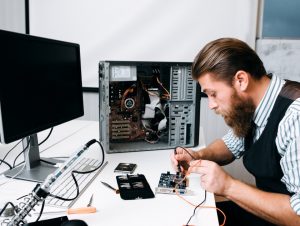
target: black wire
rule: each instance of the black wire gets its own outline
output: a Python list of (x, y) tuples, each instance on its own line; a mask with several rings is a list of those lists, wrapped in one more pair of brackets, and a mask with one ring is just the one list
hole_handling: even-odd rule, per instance
[[(20, 155), (25, 151), (28, 146), (22, 151), (22, 152), (18, 154), (18, 155), (14, 161), (13, 167), (16, 167), (20, 165), (26, 161), (23, 161), (18, 164), (16, 166), (15, 163), (17, 159), (17, 157), (18, 159)], [(52, 127), (49, 133), (45, 139), (41, 142), (37, 145), (39, 146), (45, 142), (50, 136), (53, 130), (53, 127)], [(57, 164), (43, 159), (40, 159), (41, 162), (43, 162), (47, 163), (51, 165), (55, 165)], [(30, 140), (30, 138), (28, 142), (29, 144)]]
[(195, 207), (193, 213), (193, 215), (191, 216), (186, 224), (186, 226), (188, 226), (189, 223), (192, 218), (195, 214), (196, 213), (196, 209), (200, 206), (206, 201), (207, 192), (205, 189), (205, 196), (202, 202)]
[(19, 200), (25, 197), (30, 195), (32, 193), (28, 193), (30, 194), (27, 194), (17, 198), (16, 200)]
[(14, 166), (13, 168), (17, 167), (24, 163), (26, 161), (21, 161), (21, 162)]
[(79, 187), (78, 183), (74, 174), (75, 171), (73, 171), (72, 170), (71, 175), (74, 181), (76, 188), (76, 194), (74, 198), (65, 198), (60, 196), (54, 195), (50, 193), (49, 196), (65, 201), (72, 201), (76, 199), (79, 195), (80, 191), (79, 192)]
[(39, 215), (36, 220), (36, 222), (39, 221), (40, 217), (41, 218), (44, 208), (45, 204), (45, 200), (43, 200), (42, 204)]
[(26, 146), (22, 151), (18, 154), (13, 163), (13, 169), (15, 166), (16, 160), (18, 159), (21, 154), (25, 152), (25, 150), (29, 147), (31, 139), (31, 137), (30, 137)]
[[(55, 195), (49, 194), (50, 196), (56, 198), (66, 201), (71, 201), (76, 199), (77, 197), (78, 199), (79, 192), (79, 188), (78, 183), (75, 177), (74, 173), (83, 174), (91, 173), (99, 169), (103, 165), (105, 158), (104, 149), (102, 145), (99, 141), (95, 140), (95, 142), (96, 142), (100, 145), (102, 154), (102, 160), (100, 164), (95, 169), (87, 171), (82, 172), (82, 171), (73, 170), (72, 172), (72, 176), (74, 180), (76, 187), (77, 193), (75, 197), (70, 199), (68, 199), (61, 197)], [(5, 204), (0, 213), (0, 217), (10, 203), (13, 207), (15, 211), (16, 208), (13, 203), (9, 202)], [(37, 221), (40, 219), (43, 213), (44, 208), (45, 204), (45, 200), (43, 200), (43, 201), (38, 218), (35, 220)], [(27, 194), (18, 198), (17, 200), (25, 197), (31, 194)], [(26, 222), (22, 221), (23, 224), (26, 224), (24, 223)], [(25, 150), (27, 148), (26, 146)], [(89, 143), (92, 141), (88, 142)], [(88, 144), (87, 146), (89, 147)], [(29, 142), (28, 143), (29, 145)]]
[(2, 162), (0, 163), (0, 167), (3, 161), (4, 161), (8, 155), (15, 147), (21, 143), (23, 139), (21, 139), (18, 143), (13, 146), (6, 154), (2, 160)]
[[(26, 147), (22, 150), (23, 151), (19, 153), (15, 159), (13, 163), (13, 167), (16, 167), (15, 162), (16, 164), (16, 161), (20, 156), (28, 147), (30, 143), (31, 139), (31, 136), (28, 141), (28, 143)], [(41, 142), (37, 145), (39, 146), (45, 142), (50, 136), (53, 130), (53, 127), (52, 127), (49, 133), (45, 139)], [(56, 165), (53, 163), (49, 162), (45, 160), (40, 160), (42, 161), (52, 165)], [(24, 162), (22, 162), (17, 165), (18, 166)]]
[(100, 164), (95, 169), (87, 171), (81, 171), (73, 170), (71, 173), (73, 179), (76, 187), (76, 194), (74, 198), (66, 198), (55, 195), (54, 195), (50, 193), (49, 196), (65, 201), (71, 201), (77, 199), (77, 196), (78, 198), (80, 192), (79, 190), (79, 186), (75, 176), (74, 173), (81, 174), (86, 174), (94, 172), (98, 170), (103, 164), (105, 159), (104, 150), (103, 146), (102, 145), (99, 141), (96, 140), (96, 141), (99, 145), (101, 147), (102, 155), (102, 160)]
[(56, 165), (56, 163), (55, 162), (51, 162), (43, 159), (40, 159), (40, 161), (46, 163), (50, 165)]
[[(190, 156), (193, 160), (197, 160), (193, 157), (195, 156), (192, 156), (190, 152), (185, 148), (180, 146), (177, 146), (185, 150), (185, 151), (189, 156), (190, 154)], [(176, 148), (177, 148), (177, 147), (176, 146)]]
[(6, 209), (8, 205), (11, 205), (15, 211), (16, 208), (12, 202), (7, 202), (4, 206), (0, 212), (0, 217)]
[(13, 164), (13, 168), (17, 166), (15, 164), (17, 159), (19, 158), (22, 153), (24, 153), (25, 149), (23, 149), (16, 157), (14, 160)]
[(12, 169), (12, 167), (9, 163), (5, 161), (0, 159), (0, 164), (4, 163), (5, 164), (10, 168), (8, 169)]
[[(44, 159), (40, 159), (39, 161), (44, 162), (50, 165), (56, 165), (56, 163), (55, 162), (51, 162)], [(23, 161), (14, 166), (15, 167), (19, 166), (20, 165), (26, 161)]]
[(39, 145), (39, 146), (45, 142), (46, 140), (47, 142), (47, 140), (50, 136), (53, 130), (53, 127), (52, 127), (49, 133), (45, 139), (37, 145)]

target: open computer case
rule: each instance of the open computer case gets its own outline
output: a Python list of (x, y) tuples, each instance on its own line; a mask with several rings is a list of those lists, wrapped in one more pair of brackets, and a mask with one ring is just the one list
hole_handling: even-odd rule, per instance
[(191, 72), (191, 63), (183, 62), (139, 62), (117, 61), (101, 61), (99, 64), (99, 109), (100, 141), (102, 142), (107, 153), (169, 149), (179, 146), (186, 147), (193, 147), (198, 145), (199, 137), (200, 103), (200, 87), (198, 83), (192, 79)]

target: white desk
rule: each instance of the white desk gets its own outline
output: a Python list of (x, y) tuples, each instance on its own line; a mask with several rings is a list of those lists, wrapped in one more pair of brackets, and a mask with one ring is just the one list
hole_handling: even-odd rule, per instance
[[(69, 219), (81, 219), (87, 222), (89, 226), (109, 225), (116, 226), (124, 225), (125, 226), (151, 226), (155, 225), (162, 226), (173, 226), (186, 224), (188, 220), (193, 213), (194, 208), (186, 203), (175, 195), (157, 194), (155, 198), (151, 199), (135, 200), (123, 200), (111, 190), (102, 185), (100, 180), (104, 181), (117, 188), (116, 177), (117, 173), (112, 172), (119, 162), (132, 162), (138, 165), (135, 173), (144, 174), (154, 193), (159, 180), (160, 174), (168, 171), (173, 172), (169, 157), (172, 150), (162, 150), (160, 151), (152, 151), (110, 154), (105, 155), (108, 164), (89, 187), (78, 200), (73, 207), (79, 207), (87, 205), (90, 195), (94, 194), (93, 206), (97, 207), (97, 213), (92, 214), (68, 215)], [(64, 124), (55, 128), (49, 140), (42, 145), (41, 149), (43, 157), (65, 156), (74, 152), (77, 148), (93, 138), (98, 140), (99, 136), (98, 122), (77, 121), (75, 120)], [(31, 192), (36, 183), (17, 180), (13, 181), (0, 187), (1, 200), (10, 200), (14, 202), (16, 198)], [(216, 209), (199, 208), (190, 223), (194, 225), (217, 226), (218, 224)], [(192, 175), (190, 179), (191, 188), (197, 194), (194, 196), (188, 196), (187, 199), (195, 204), (199, 204), (204, 199), (204, 191), (200, 188), (198, 175)], [(86, 154), (90, 157), (98, 158), (100, 151), (99, 145), (95, 144), (90, 147)], [(208, 192), (204, 206), (215, 206), (214, 195)], [(9, 149), (6, 146), (0, 145), (0, 151)], [(44, 218), (50, 218), (58, 215), (50, 215), (43, 215)], [(42, 140), (46, 133), (39, 134), (40, 140)], [(48, 149), (46, 148), (55, 143), (57, 144)]]

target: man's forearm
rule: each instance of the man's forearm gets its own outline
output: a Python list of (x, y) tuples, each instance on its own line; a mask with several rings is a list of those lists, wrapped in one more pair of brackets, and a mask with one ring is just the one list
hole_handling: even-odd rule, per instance
[(233, 179), (228, 188), (223, 195), (227, 198), (231, 200), (239, 205), (243, 208), (252, 213), (260, 217), (277, 225), (300, 226), (300, 217), (293, 210), (290, 205), (290, 196), (282, 194), (272, 193), (263, 191), (237, 180)]
[(204, 159), (216, 162), (221, 165), (225, 165), (233, 161), (234, 160), (234, 156), (233, 155), (228, 149), (223, 141), (224, 140), (219, 139), (207, 146), (207, 147), (196, 152), (195, 151), (195, 155), (196, 159)]

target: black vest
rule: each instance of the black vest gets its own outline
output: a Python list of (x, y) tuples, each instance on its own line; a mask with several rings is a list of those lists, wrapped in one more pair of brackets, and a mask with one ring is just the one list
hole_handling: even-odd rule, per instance
[(280, 164), (281, 157), (278, 152), (275, 141), (276, 135), (277, 137), (278, 126), (285, 114), (287, 109), (294, 100), (300, 97), (300, 83), (289, 81), (287, 81), (278, 96), (268, 119), (266, 126), (258, 140), (253, 143), (253, 132), (255, 129), (254, 125), (245, 139), (245, 153), (243, 157), (243, 162), (246, 169), (252, 174), (253, 174), (256, 180), (256, 186), (260, 189), (265, 191), (292, 195), (287, 189), (285, 185), (281, 180), (283, 173)]

